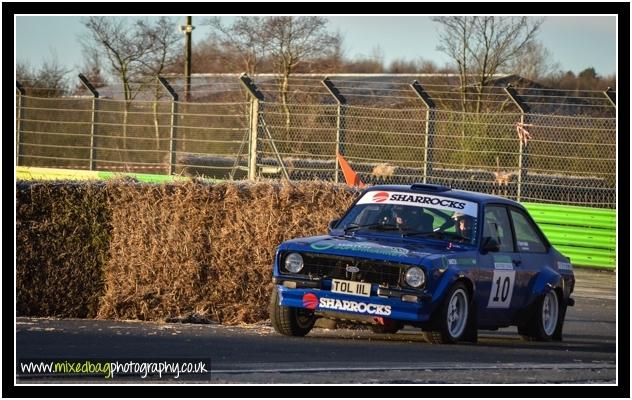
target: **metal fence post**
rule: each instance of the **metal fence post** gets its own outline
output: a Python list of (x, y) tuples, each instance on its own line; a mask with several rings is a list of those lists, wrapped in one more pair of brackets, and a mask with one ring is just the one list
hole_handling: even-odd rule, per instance
[(250, 130), (248, 168), (248, 179), (255, 180), (257, 175), (258, 153), (257, 147), (258, 143), (259, 112), (260, 102), (264, 100), (264, 97), (252, 80), (247, 74), (243, 73), (239, 79), (248, 92), (251, 98), (250, 119)]
[(174, 144), (175, 140), (175, 116), (177, 113), (177, 109), (178, 95), (165, 79), (162, 77), (158, 76), (158, 80), (160, 83), (170, 95), (172, 99), (171, 109), (169, 145), (169, 161), (169, 175), (173, 175), (175, 172), (176, 159), (175, 154), (175, 148)]
[(257, 155), (258, 151), (258, 142), (259, 100), (256, 98), (251, 98), (251, 107), (250, 132), (249, 143), (248, 174), (248, 178), (251, 180), (255, 180), (257, 175), (257, 169), (258, 159)]
[(427, 179), (429, 175), (432, 175), (432, 167), (433, 157), (432, 150), (434, 145), (435, 119), (435, 111), (436, 105), (429, 95), (416, 79), (410, 85), (417, 95), (422, 101), (426, 109), (425, 137), (424, 144), (424, 156), (423, 179), (423, 183), (427, 183)]
[[(338, 154), (345, 155), (345, 139), (344, 135), (345, 125), (345, 114), (347, 101), (346, 99), (329, 79), (326, 76), (322, 83), (337, 102), (336, 136), (336, 153)], [(336, 158), (335, 165), (335, 170), (334, 181), (338, 184), (339, 178), (339, 165)]]
[(608, 87), (603, 93), (608, 99), (613, 107), (616, 107), (616, 98), (615, 93), (611, 87)]
[[(528, 172), (528, 143), (526, 138), (519, 137), (519, 154), (518, 165), (519, 169), (518, 172), (517, 191), (516, 200), (521, 202), (522, 192), (522, 183)], [(504, 90), (514, 103), (521, 111), (520, 124), (524, 126), (525, 122), (526, 114), (530, 112), (530, 108), (519, 96), (511, 84), (508, 84)]]
[(22, 97), (25, 93), (24, 89), (20, 82), (16, 80), (16, 88), (18, 92), (17, 106), (16, 125), (16, 166), (19, 165), (20, 144), (21, 122), (22, 101)]
[(91, 120), (90, 143), (89, 168), (91, 171), (96, 169), (94, 153), (95, 153), (94, 139), (95, 139), (96, 120), (97, 102), (99, 97), (99, 93), (83, 74), (79, 74), (78, 76), (84, 86), (93, 94), (92, 105)]

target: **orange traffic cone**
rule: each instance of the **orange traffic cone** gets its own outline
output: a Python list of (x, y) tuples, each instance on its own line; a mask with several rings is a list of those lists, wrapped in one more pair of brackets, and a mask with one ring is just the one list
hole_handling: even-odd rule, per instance
[(347, 185), (352, 186), (357, 186), (361, 188), (367, 187), (360, 179), (356, 172), (355, 173), (348, 163), (341, 154), (337, 153), (337, 160), (341, 168), (346, 181)]

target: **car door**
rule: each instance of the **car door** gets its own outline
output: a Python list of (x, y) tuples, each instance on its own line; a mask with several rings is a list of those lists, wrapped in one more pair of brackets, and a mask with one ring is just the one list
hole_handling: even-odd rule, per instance
[(549, 250), (550, 246), (533, 221), (524, 211), (514, 207), (510, 207), (509, 211), (516, 243), (516, 250), (520, 255), (521, 262), (517, 269), (519, 275), (516, 280), (520, 284), (521, 290), (525, 292), (517, 306), (522, 307), (527, 305), (529, 291), (538, 273), (547, 266), (552, 268), (552, 260), (549, 254)]
[(487, 204), (484, 211), (481, 245), (490, 237), (500, 245), (498, 251), (481, 251), (479, 259), (480, 268), (477, 283), (479, 317), (480, 325), (488, 325), (492, 326), (509, 324), (512, 320), (516, 305), (520, 304), (522, 293), (516, 290), (517, 266), (521, 263), (520, 254), (516, 252), (513, 232), (507, 207), (503, 205)]

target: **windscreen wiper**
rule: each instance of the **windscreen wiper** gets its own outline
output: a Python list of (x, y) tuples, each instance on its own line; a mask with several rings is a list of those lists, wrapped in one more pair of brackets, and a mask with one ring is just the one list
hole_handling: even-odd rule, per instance
[(344, 230), (345, 233), (347, 233), (361, 229), (371, 229), (389, 231), (399, 230), (401, 229), (397, 226), (393, 224), (371, 223), (373, 224), (366, 224), (362, 225), (352, 224), (348, 225)]
[(446, 237), (445, 233), (438, 231), (415, 231), (411, 232), (408, 232), (403, 234), (404, 237), (418, 236), (425, 237), (436, 237), (441, 240), (442, 240)]

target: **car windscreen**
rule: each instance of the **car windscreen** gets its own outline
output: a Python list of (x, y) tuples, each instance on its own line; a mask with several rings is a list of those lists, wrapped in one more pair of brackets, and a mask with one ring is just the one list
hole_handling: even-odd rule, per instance
[(385, 234), (394, 234), (413, 237), (424, 237), (470, 244), (474, 244), (478, 227), (478, 208), (476, 203), (448, 197), (414, 193), (400, 192), (370, 191), (365, 194), (338, 224), (336, 228), (351, 232), (363, 232), (378, 231)]

